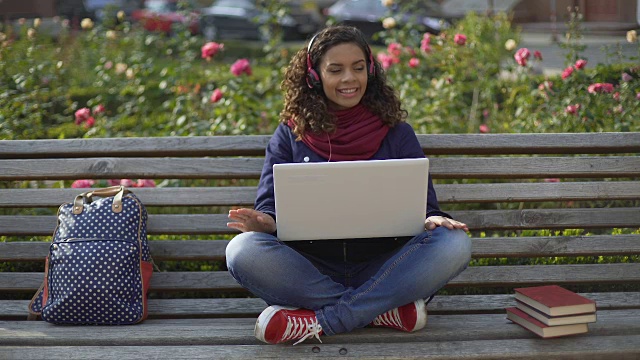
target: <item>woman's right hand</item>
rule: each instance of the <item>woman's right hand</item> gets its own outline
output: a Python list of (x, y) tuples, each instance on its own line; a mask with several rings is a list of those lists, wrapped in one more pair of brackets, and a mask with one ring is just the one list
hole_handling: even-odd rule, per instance
[(251, 231), (267, 233), (272, 233), (276, 231), (276, 224), (274, 219), (269, 215), (262, 212), (246, 208), (241, 208), (239, 209), (234, 209), (229, 211), (228, 218), (233, 222), (228, 222), (227, 226), (241, 231), (242, 232), (249, 232)]

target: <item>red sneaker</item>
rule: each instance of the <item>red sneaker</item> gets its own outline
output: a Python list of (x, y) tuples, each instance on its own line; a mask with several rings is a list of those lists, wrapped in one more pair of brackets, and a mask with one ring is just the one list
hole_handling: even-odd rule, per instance
[(322, 333), (322, 328), (318, 323), (314, 311), (304, 309), (292, 308), (280, 306), (268, 306), (259, 316), (255, 326), (255, 334), (256, 338), (266, 343), (273, 344), (282, 343), (291, 340), (298, 340), (295, 345), (305, 340), (309, 337), (314, 336), (321, 342), (319, 337)]
[(427, 322), (427, 312), (424, 300), (419, 300), (388, 311), (376, 317), (369, 326), (376, 327), (388, 327), (407, 332), (412, 332), (424, 328)]

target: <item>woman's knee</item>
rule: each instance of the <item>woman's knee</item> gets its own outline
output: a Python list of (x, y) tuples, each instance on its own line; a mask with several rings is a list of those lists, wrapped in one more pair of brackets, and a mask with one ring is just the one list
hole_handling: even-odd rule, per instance
[(462, 267), (466, 267), (471, 259), (471, 240), (464, 230), (458, 229), (451, 230), (444, 228), (438, 228), (439, 236), (443, 237), (444, 243), (447, 249), (447, 253), (451, 257), (451, 261)]
[(255, 260), (259, 250), (259, 242), (264, 234), (253, 232), (245, 232), (234, 237), (228, 244), (225, 251), (227, 264), (228, 268), (232, 268), (240, 266), (246, 262), (251, 262)]

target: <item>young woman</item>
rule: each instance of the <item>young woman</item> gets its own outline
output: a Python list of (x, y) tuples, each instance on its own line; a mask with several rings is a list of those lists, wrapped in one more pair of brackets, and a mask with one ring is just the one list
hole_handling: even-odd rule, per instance
[(277, 163), (298, 162), (316, 162), (425, 157), (412, 127), (403, 121), (407, 115), (394, 91), (386, 82), (381, 66), (374, 58), (362, 33), (354, 27), (336, 26), (323, 29), (310, 40), (308, 46), (295, 54), (286, 72), (282, 87), (285, 92), (284, 108), (280, 115), (281, 122), (268, 145), (254, 209), (230, 210), (228, 226), (243, 232), (229, 243), (226, 252), (228, 271), (244, 287), (270, 304), (258, 318), (255, 329), (256, 337), (262, 341), (275, 344), (292, 340), (302, 341), (310, 336), (333, 335), (369, 325), (390, 327), (404, 331), (414, 331), (425, 327), (427, 317), (425, 301), (468, 266), (470, 258), (470, 241), (465, 232), (468, 228), (439, 209), (435, 192), (429, 177), (424, 232), (414, 237), (282, 242), (277, 239), (272, 166)]

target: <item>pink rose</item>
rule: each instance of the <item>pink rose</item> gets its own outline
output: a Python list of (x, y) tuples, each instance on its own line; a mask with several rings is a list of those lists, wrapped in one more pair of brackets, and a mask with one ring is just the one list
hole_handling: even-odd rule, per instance
[(587, 61), (582, 59), (580, 59), (575, 62), (575, 68), (578, 69), (582, 69), (586, 67), (587, 63)]
[(619, 101), (620, 99), (620, 94), (619, 92), (615, 92), (613, 95), (614, 100)]
[(622, 75), (622, 81), (627, 82), (631, 81), (632, 79), (633, 81), (633, 77), (629, 74), (625, 72)]
[(640, 100), (640, 93), (639, 91), (636, 95), (636, 99), (639, 100)]
[(458, 45), (462, 46), (466, 44), (467, 38), (465, 35), (461, 34), (455, 34), (454, 38), (454, 42)]
[(252, 75), (252, 71), (250, 65), (249, 60), (245, 58), (243, 58), (238, 60), (232, 64), (230, 70), (235, 76), (239, 76), (243, 74), (244, 73), (248, 75)]
[(421, 40), (421, 44), (420, 48), (422, 52), (427, 53), (429, 53), (431, 50), (430, 43), (431, 39), (431, 35), (429, 33), (425, 33), (423, 36), (423, 39)]
[(217, 88), (213, 91), (213, 92), (210, 98), (210, 102), (213, 103), (215, 103), (219, 101), (223, 96), (223, 94), (221, 90)]
[(86, 120), (85, 125), (85, 127), (88, 128), (90, 128), (94, 126), (95, 125), (95, 121), (94, 117), (90, 117)]
[(380, 63), (385, 70), (389, 68), (393, 64), (393, 60), (392, 57), (385, 53), (378, 53), (377, 58)]
[(95, 181), (93, 180), (85, 179), (83, 180), (77, 180), (72, 183), (71, 187), (74, 188), (89, 188), (95, 184)]
[(609, 93), (613, 92), (614, 86), (613, 88), (613, 84), (607, 83), (594, 83), (594, 84), (588, 86), (588, 92), (592, 94), (601, 93)]
[(390, 43), (388, 46), (387, 50), (390, 56), (391, 55), (393, 57), (400, 57), (400, 56), (402, 52), (402, 45), (398, 43)]
[(562, 79), (565, 79), (571, 76), (574, 70), (573, 67), (569, 67), (565, 68), (561, 75)]
[(201, 51), (201, 57), (205, 59), (209, 60), (215, 56), (219, 51), (223, 49), (224, 45), (225, 44), (221, 44), (214, 42), (209, 42), (202, 46)]
[(565, 112), (568, 114), (576, 114), (580, 107), (580, 105), (578, 104), (576, 105), (569, 105), (565, 108)]
[(533, 55), (535, 59), (536, 59), (540, 61), (544, 60), (543, 59), (542, 55), (540, 51), (536, 50)]
[(414, 68), (416, 68), (420, 63), (419, 59), (415, 58), (411, 58), (408, 63), (409, 67)]
[(480, 134), (481, 133), (489, 133), (490, 131), (489, 127), (485, 124), (481, 124), (479, 127)]
[(546, 89), (551, 90), (553, 85), (553, 82), (549, 81), (544, 81), (544, 82), (539, 84), (538, 88), (541, 92), (542, 91)]
[(89, 108), (85, 107), (80, 109), (75, 112), (75, 125), (79, 125), (84, 122), (89, 118), (91, 114), (91, 110)]
[(137, 184), (136, 182), (135, 187), (156, 187), (156, 184), (154, 180), (148, 179), (138, 179)]
[(552, 183), (556, 183), (561, 181), (560, 180), (559, 178), (546, 178), (545, 177), (544, 182)]
[(530, 56), (530, 51), (526, 48), (521, 48), (514, 53), (514, 58), (519, 65), (523, 67), (527, 65), (527, 62)]
[(110, 179), (106, 181), (109, 186), (119, 186), (121, 182), (121, 180), (119, 179)]
[(105, 108), (103, 104), (98, 104), (100, 105), (95, 106), (93, 110), (93, 114), (96, 115), (100, 114), (105, 112)]
[(126, 187), (135, 187), (135, 183), (130, 179), (121, 179), (120, 181), (120, 185)]

